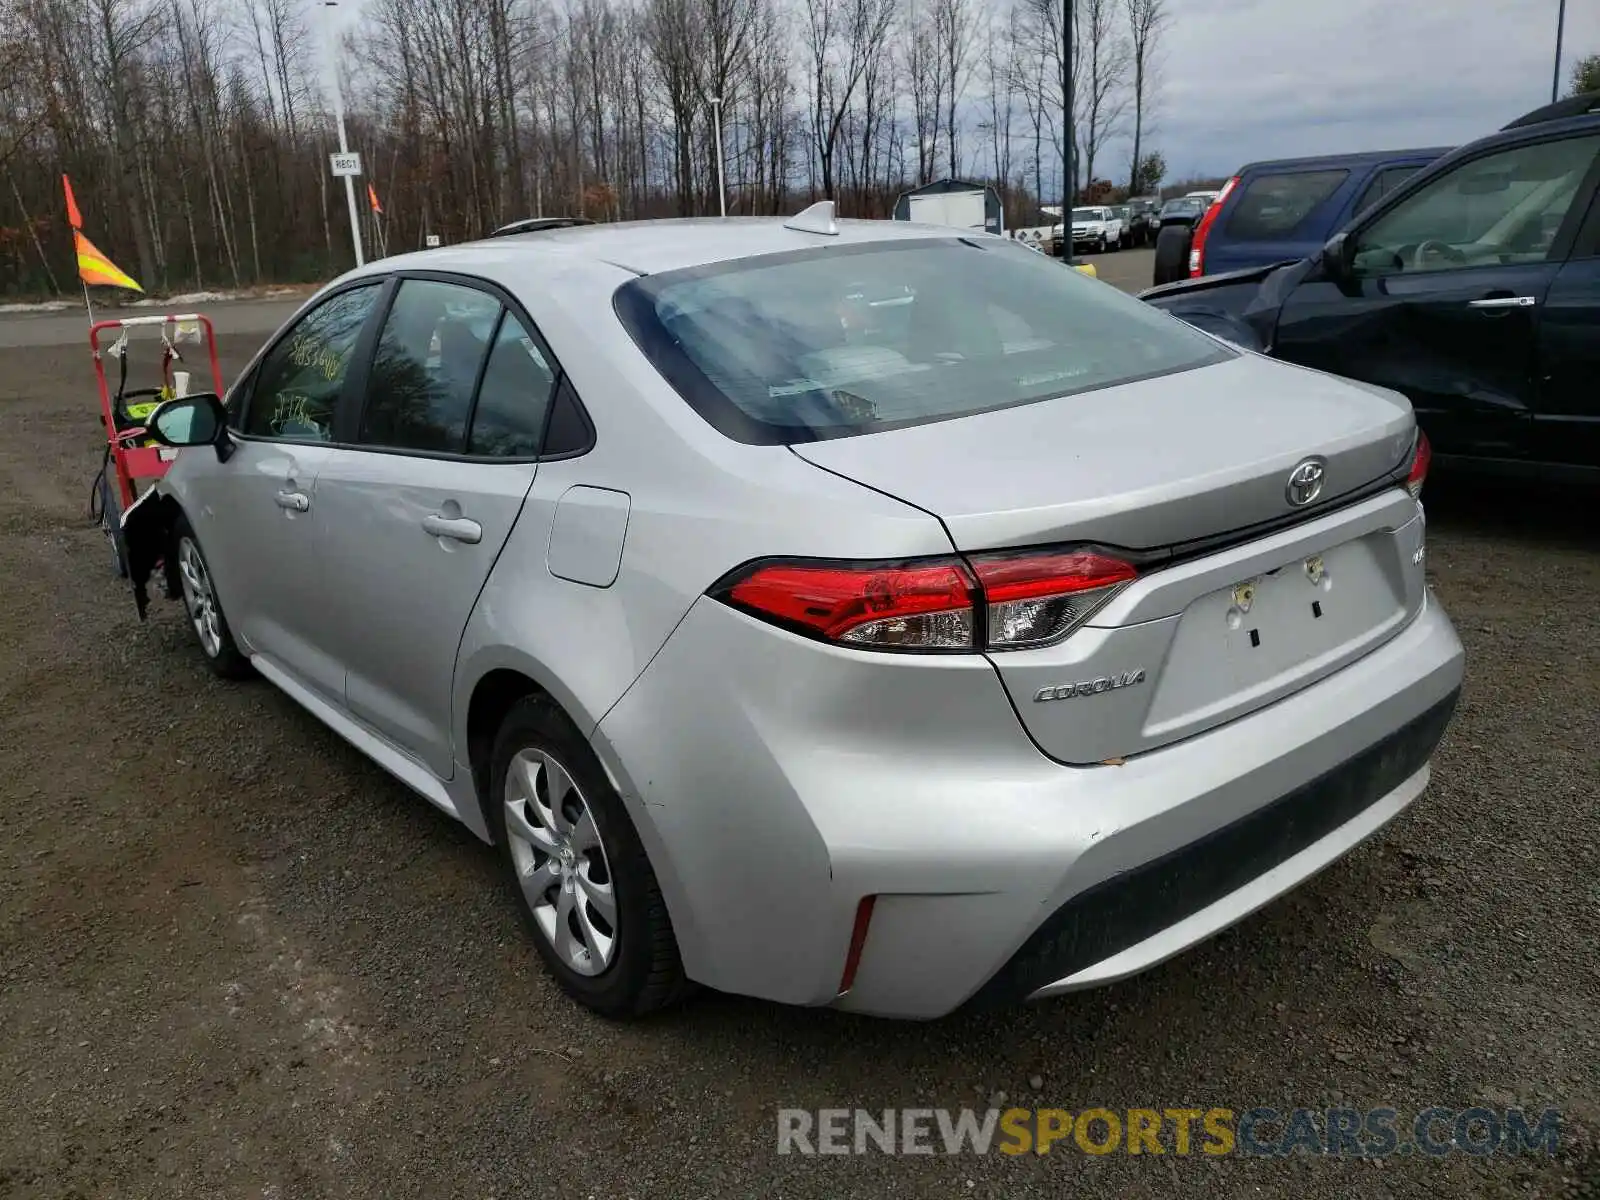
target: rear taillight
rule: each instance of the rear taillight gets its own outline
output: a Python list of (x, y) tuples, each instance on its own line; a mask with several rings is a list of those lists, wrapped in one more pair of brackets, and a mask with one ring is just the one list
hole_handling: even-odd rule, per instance
[(1414, 453), (1405, 486), (1414, 499), (1420, 499), (1431, 462), (1431, 447), (1425, 433), (1418, 429)]
[(828, 564), (776, 563), (756, 567), (723, 591), (722, 597), (740, 607), (827, 640), (866, 647), (907, 650), (971, 650), (974, 645), (974, 579), (958, 558), (893, 564)]
[(866, 649), (932, 652), (1020, 649), (1051, 645), (1063, 640), (1138, 573), (1130, 563), (1096, 551), (1080, 549), (1018, 552), (889, 563), (771, 562), (751, 566), (711, 592), (713, 596), (764, 619), (829, 642)]
[(974, 558), (973, 563), (987, 603), (987, 646), (992, 649), (1014, 649), (1054, 644), (1067, 636), (1137, 573), (1132, 564), (1095, 552), (1082, 551), (1027, 553), (1014, 556)]
[(1209, 233), (1229, 195), (1239, 181), (1239, 177), (1233, 177), (1227, 181), (1217, 198), (1205, 212), (1196, 227), (1192, 238), (1189, 260), (1189, 277), (1201, 277), (1204, 273), (1204, 249)]

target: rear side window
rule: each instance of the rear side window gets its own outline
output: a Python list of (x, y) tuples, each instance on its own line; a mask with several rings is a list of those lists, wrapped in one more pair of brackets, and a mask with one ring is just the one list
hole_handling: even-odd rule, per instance
[(1289, 237), (1315, 208), (1328, 199), (1348, 178), (1349, 171), (1341, 169), (1260, 175), (1248, 183), (1235, 203), (1226, 228), (1228, 237), (1249, 242)]
[(1037, 402), (1204, 365), (1232, 356), (1219, 343), (1149, 306), (1006, 239), (943, 238), (887, 241), (756, 257), (633, 280), (616, 292), (617, 313), (645, 354), (685, 400), (724, 434), (752, 444), (780, 444), (867, 433)]
[(1353, 211), (1357, 215), (1367, 210), (1393, 192), (1408, 178), (1421, 168), (1416, 165), (1384, 168), (1376, 173), (1362, 194)]
[(508, 311), (503, 316), (488, 358), (471, 423), (467, 453), (495, 457), (532, 457), (538, 455), (555, 380), (553, 365), (542, 344)]
[(371, 369), (359, 439), (364, 444), (400, 449), (460, 453), (464, 447), (474, 391), (501, 309), (498, 299), (476, 289), (431, 280), (407, 279), (402, 282), (387, 315)]

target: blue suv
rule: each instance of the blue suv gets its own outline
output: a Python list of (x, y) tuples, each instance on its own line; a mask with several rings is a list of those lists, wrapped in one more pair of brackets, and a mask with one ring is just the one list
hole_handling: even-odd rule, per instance
[(1446, 147), (1258, 162), (1248, 165), (1231, 178), (1195, 228), (1187, 262), (1187, 276), (1213, 275), (1306, 257), (1318, 251), (1331, 235), (1390, 193), (1419, 169), (1431, 164), (1448, 152)]

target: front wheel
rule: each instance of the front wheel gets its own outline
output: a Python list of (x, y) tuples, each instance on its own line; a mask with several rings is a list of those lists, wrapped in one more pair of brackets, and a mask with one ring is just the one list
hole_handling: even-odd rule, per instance
[(495, 740), (490, 775), (490, 824), (508, 866), (516, 901), (547, 969), (564, 992), (608, 1018), (641, 1016), (673, 1003), (688, 990), (671, 922), (650, 862), (624, 806), (585, 739), (553, 703), (531, 696), (512, 707)]
[(214, 672), (223, 678), (236, 679), (248, 676), (252, 672), (249, 660), (237, 647), (219, 601), (208, 563), (192, 528), (185, 517), (180, 516), (174, 525), (169, 559), (171, 572), (175, 574), (186, 612), (201, 649)]

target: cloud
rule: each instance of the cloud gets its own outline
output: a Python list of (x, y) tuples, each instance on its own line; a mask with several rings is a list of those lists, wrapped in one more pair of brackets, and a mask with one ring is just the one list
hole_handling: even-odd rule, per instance
[[(1171, 21), (1162, 46), (1157, 126), (1148, 140), (1166, 155), (1170, 178), (1227, 173), (1253, 159), (1377, 149), (1456, 145), (1481, 136), (1549, 100), (1558, 0), (1177, 0), (1168, 0)], [(1561, 87), (1565, 91), (1572, 61), (1600, 49), (1600, 6), (1577, 1), (1568, 4)], [(1124, 145), (1107, 148), (1107, 159), (1117, 163), (1128, 155)]]

